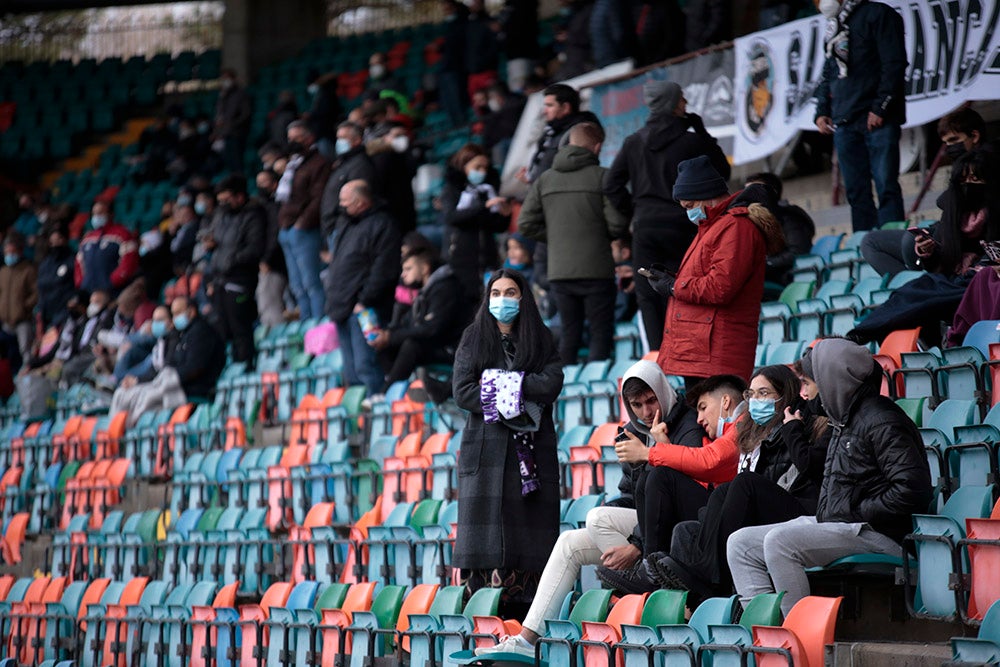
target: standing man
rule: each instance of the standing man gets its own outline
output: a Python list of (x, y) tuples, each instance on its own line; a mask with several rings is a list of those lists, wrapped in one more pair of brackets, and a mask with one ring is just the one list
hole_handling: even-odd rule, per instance
[(336, 325), (343, 356), (344, 377), (349, 385), (364, 384), (370, 400), (382, 393), (384, 379), (374, 348), (368, 344), (357, 317), (365, 309), (371, 309), (383, 327), (389, 322), (394, 298), (394, 292), (400, 273), (400, 254), (401, 240), (395, 224), (381, 205), (376, 203), (367, 182), (357, 180), (346, 183), (340, 191), (340, 203), (343, 213), (328, 240), (331, 261), (326, 277), (327, 313)]
[(546, 126), (538, 142), (530, 164), (521, 176), (526, 182), (533, 183), (538, 177), (552, 166), (557, 151), (564, 142), (563, 138), (572, 126), (580, 122), (589, 121), (601, 126), (594, 113), (580, 111), (580, 97), (578, 91), (566, 84), (553, 84), (543, 90), (543, 106), (542, 113), (546, 121)]
[(256, 178), (259, 201), (267, 218), (267, 226), (265, 234), (264, 252), (260, 262), (258, 287), (255, 294), (260, 322), (266, 326), (276, 326), (284, 321), (284, 292), (287, 285), (287, 271), (283, 251), (278, 240), (280, 227), (279, 218), (279, 205), (274, 200), (274, 195), (279, 179), (273, 170), (261, 170)]
[(27, 362), (30, 356), (34, 332), (34, 325), (32, 312), (38, 302), (37, 271), (35, 264), (24, 256), (25, 237), (17, 229), (11, 229), (4, 240), (4, 261), (0, 271), (0, 323), (5, 333), (16, 337), (22, 362)]
[[(902, 18), (894, 9), (882, 3), (865, 0), (818, 0), (817, 5), (828, 21), (826, 31), (826, 60), (821, 81), (816, 90), (816, 125), (822, 134), (832, 134), (851, 210), (853, 231), (867, 231), (887, 222), (904, 220), (903, 198), (899, 182), (899, 146), (901, 127), (906, 119), (904, 84), (907, 64)], [(878, 210), (871, 196), (873, 179), (878, 197)]]
[(116, 295), (131, 282), (139, 267), (138, 244), (134, 234), (127, 228), (111, 220), (109, 204), (105, 201), (96, 201), (93, 205), (90, 221), (91, 231), (86, 233), (80, 243), (75, 263), (75, 281), (77, 287), (89, 292), (104, 291), (112, 295)]
[(326, 240), (334, 230), (342, 213), (340, 207), (340, 191), (348, 181), (363, 180), (371, 186), (377, 182), (375, 168), (365, 149), (363, 142), (364, 129), (352, 122), (346, 121), (337, 128), (335, 147), (336, 157), (332, 164), (329, 176), (323, 191), (320, 210), (321, 232)]
[(231, 175), (222, 181), (218, 188), (218, 200), (222, 216), (212, 230), (215, 247), (211, 260), (212, 273), (214, 280), (214, 301), (223, 340), (233, 341), (233, 360), (239, 362), (245, 362), (250, 369), (254, 366), (254, 352), (253, 329), (257, 314), (255, 295), (258, 279), (259, 265), (264, 253), (267, 217), (263, 208), (256, 202), (249, 203), (244, 178), (238, 175)]
[(280, 230), (278, 239), (284, 253), (290, 286), (299, 308), (299, 319), (321, 318), (324, 308), (324, 292), (320, 277), (320, 204), (330, 171), (330, 163), (317, 151), (315, 135), (303, 121), (293, 121), (288, 128), (288, 149), (291, 156), (275, 192), (275, 200), (280, 204), (279, 217)]
[[(724, 180), (730, 177), (730, 165), (716, 140), (707, 132), (700, 117), (693, 113), (688, 113), (683, 91), (677, 83), (665, 81), (648, 81), (642, 90), (650, 114), (645, 126), (634, 134), (626, 138), (620, 151), (605, 177), (604, 191), (616, 208), (632, 220), (633, 232), (632, 259), (637, 268), (647, 268), (654, 263), (663, 263), (669, 271), (676, 271), (697, 229), (688, 219), (683, 208), (671, 195), (681, 162), (703, 155), (708, 157), (713, 168)], [(635, 280), (637, 299), (649, 348), (656, 349), (661, 342), (667, 300), (652, 289), (645, 278)]]
[(589, 324), (590, 340), (588, 361), (610, 359), (614, 330), (614, 310), (616, 289), (610, 241), (628, 230), (628, 221), (603, 194), (602, 185), (605, 172), (598, 160), (605, 134), (599, 126), (586, 122), (575, 125), (570, 131), (569, 144), (558, 150), (553, 166), (533, 184), (522, 207), (518, 222), (518, 231), (529, 238), (548, 243), (548, 276), (562, 324), (559, 346), (563, 364), (576, 364), (585, 320)]
[(226, 170), (233, 173), (241, 173), (243, 166), (243, 153), (245, 149), (247, 135), (250, 129), (251, 103), (249, 96), (243, 87), (239, 85), (235, 70), (227, 69), (222, 72), (220, 83), (220, 90), (216, 105), (213, 134), (214, 140), (223, 142), (221, 153)]

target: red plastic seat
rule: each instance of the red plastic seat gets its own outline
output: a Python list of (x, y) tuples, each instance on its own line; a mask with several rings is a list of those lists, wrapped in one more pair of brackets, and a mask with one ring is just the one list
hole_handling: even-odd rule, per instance
[(0, 542), (0, 551), (5, 562), (9, 564), (19, 564), (22, 560), (21, 549), (24, 542), (27, 526), (30, 516), (28, 513), (18, 513), (12, 517), (3, 536), (2, 544)]
[(259, 604), (241, 605), (239, 609), (239, 624), (241, 629), (242, 645), (240, 651), (240, 665), (257, 665), (257, 654), (265, 651), (269, 643), (269, 632), (265, 622), (269, 617), (271, 607), (284, 607), (293, 587), (290, 583), (281, 582), (273, 584), (265, 592)]
[(399, 636), (403, 636), (402, 645), (403, 651), (409, 651), (409, 637), (403, 635), (410, 627), (409, 618), (411, 614), (428, 614), (430, 609), (439, 588), (439, 584), (419, 584), (413, 588), (404, 600), (397, 618), (396, 629)]
[[(981, 621), (992, 603), (1000, 598), (1000, 518), (966, 518), (966, 539), (962, 544), (967, 544), (970, 582), (967, 618)], [(999, 502), (992, 513), (998, 514)]]
[(315, 504), (306, 515), (303, 526), (291, 527), (288, 540), (292, 544), (293, 552), (292, 583), (299, 583), (312, 577), (308, 576), (305, 565), (315, 563), (315, 547), (311, 543), (311, 528), (318, 526), (327, 526), (331, 525), (335, 506), (332, 502)]
[(127, 637), (128, 625), (123, 619), (127, 616), (129, 606), (138, 605), (149, 580), (147, 577), (136, 577), (127, 582), (118, 603), (107, 605), (105, 617), (104, 640), (101, 666), (106, 667), (126, 667), (126, 655), (122, 648)]
[[(640, 624), (644, 607), (649, 594), (627, 595), (616, 602), (604, 623), (585, 621), (581, 623), (582, 634), (581, 643), (583, 647), (584, 667), (606, 667), (611, 664), (611, 657), (616, 654), (614, 647), (621, 639), (623, 624), (636, 625)], [(619, 667), (623, 664), (623, 656), (619, 653), (616, 660)]]
[[(375, 504), (369, 511), (362, 515), (351, 529), (349, 539), (353, 543), (346, 556), (343, 570), (340, 577), (340, 583), (358, 583), (360, 580), (356, 571), (357, 559), (359, 553), (361, 558), (361, 565), (367, 565), (368, 557), (368, 548), (364, 543), (367, 539), (369, 526), (380, 525), (382, 520), (383, 496), (379, 496), (376, 500)], [(357, 549), (353, 548), (354, 545), (363, 545)]]
[(823, 667), (825, 646), (833, 642), (837, 614), (843, 597), (834, 598), (814, 596), (808, 596), (798, 601), (789, 612), (781, 627), (752, 626), (754, 644), (753, 649), (758, 667), (787, 667), (789, 654), (795, 667)]

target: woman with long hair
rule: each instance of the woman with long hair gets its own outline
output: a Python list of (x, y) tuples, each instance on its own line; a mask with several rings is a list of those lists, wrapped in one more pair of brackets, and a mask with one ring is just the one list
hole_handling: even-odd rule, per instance
[(504, 587), (504, 615), (522, 619), (534, 595), (538, 580), (559, 534), (560, 485), (556, 436), (551, 409), (564, 384), (560, 359), (550, 331), (544, 325), (526, 280), (519, 272), (504, 268), (492, 274), (474, 321), (464, 333), (455, 356), (453, 386), (457, 405), (469, 412), (458, 459), (459, 506), (453, 565), (461, 569), (462, 580), (471, 592), (483, 587)]

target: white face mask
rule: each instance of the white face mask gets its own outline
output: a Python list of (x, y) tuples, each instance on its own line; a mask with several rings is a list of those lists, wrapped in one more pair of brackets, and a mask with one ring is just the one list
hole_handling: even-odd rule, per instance
[(502, 109), (503, 105), (501, 101), (494, 98), (488, 99), (488, 106), (490, 110), (495, 113), (499, 112)]
[(391, 138), (390, 144), (393, 150), (398, 153), (403, 153), (407, 151), (409, 147), (409, 138), (405, 134)]
[(821, 14), (827, 18), (832, 19), (836, 17), (840, 10), (841, 6), (840, 0), (820, 0), (818, 7)]
[(103, 308), (100, 304), (92, 304), (94, 303), (88, 305), (87, 312), (87, 316), (91, 318), (95, 317), (100, 314)]
[(385, 66), (380, 64), (372, 64), (369, 69), (369, 73), (370, 77), (374, 79), (378, 79), (385, 75), (386, 71)]

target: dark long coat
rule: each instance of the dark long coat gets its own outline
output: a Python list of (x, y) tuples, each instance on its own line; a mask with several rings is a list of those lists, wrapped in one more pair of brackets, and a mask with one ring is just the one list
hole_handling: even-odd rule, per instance
[(526, 373), (522, 385), (524, 400), (543, 404), (541, 424), (534, 440), (534, 451), (541, 488), (527, 497), (522, 497), (520, 475), (511, 430), (502, 423), (484, 424), (479, 382), (483, 368), (506, 368), (504, 358), (497, 359), (487, 366), (480, 367), (474, 358), (475, 347), (465, 335), (457, 350), (454, 365), (454, 395), (459, 406), (470, 412), (464, 432), (458, 462), (459, 507), (453, 566), (465, 569), (503, 568), (530, 571), (542, 571), (559, 535), (560, 482), (557, 455), (557, 439), (552, 418), (552, 407), (562, 387), (563, 377), (559, 355), (551, 339), (545, 342), (551, 350), (543, 370), (537, 373)]

